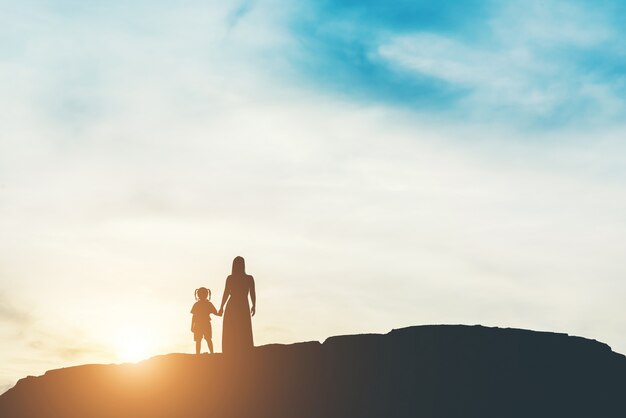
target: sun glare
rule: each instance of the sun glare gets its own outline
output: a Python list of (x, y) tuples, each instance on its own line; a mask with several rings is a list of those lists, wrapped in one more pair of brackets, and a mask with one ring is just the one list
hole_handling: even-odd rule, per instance
[(116, 349), (118, 359), (123, 362), (137, 362), (148, 358), (150, 354), (148, 345), (144, 339), (136, 337), (131, 338), (124, 338), (118, 342)]

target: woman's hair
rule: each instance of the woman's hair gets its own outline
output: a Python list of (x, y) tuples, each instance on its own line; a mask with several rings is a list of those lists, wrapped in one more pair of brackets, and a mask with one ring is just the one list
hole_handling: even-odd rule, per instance
[(210, 302), (211, 293), (210, 289), (208, 289), (204, 287), (199, 287), (201, 288), (196, 289), (194, 294), (196, 300), (205, 299), (209, 298), (208, 299)]
[(238, 256), (233, 260), (232, 269), (232, 275), (245, 275), (245, 261), (243, 257), (239, 256)]

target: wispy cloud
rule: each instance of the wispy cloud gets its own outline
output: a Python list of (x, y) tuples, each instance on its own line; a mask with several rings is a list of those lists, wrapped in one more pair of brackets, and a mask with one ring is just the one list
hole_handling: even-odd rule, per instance
[(112, 357), (112, 353), (103, 347), (99, 347), (97, 344), (84, 342), (86, 335), (66, 335), (52, 334), (44, 332), (39, 332), (28, 339), (27, 347), (35, 351), (39, 356), (43, 356), (50, 360), (55, 360), (75, 362), (89, 357), (93, 358), (97, 356), (106, 357)]
[(62, 364), (74, 364), (88, 359), (101, 358), (113, 358), (112, 353), (100, 344), (92, 340), (82, 332), (75, 329), (65, 329), (46, 326), (45, 322), (35, 314), (33, 309), (18, 308), (11, 292), (3, 291), (0, 295), (0, 332), (5, 343), (0, 351), (0, 356), (3, 360), (3, 365), (0, 369), (0, 393), (10, 388), (18, 379), (23, 377), (27, 374), (40, 373), (52, 367), (57, 367)]
[(26, 310), (17, 308), (7, 297), (5, 293), (0, 293), (0, 322), (4, 323), (10, 326), (18, 328), (24, 328), (33, 324), (34, 320), (31, 314)]
[(538, 2), (519, 1), (503, 3), (484, 1), (456, 4), (425, 2), (399, 2), (391, 8), (376, 1), (349, 3), (329, 1), (316, 7), (312, 23), (300, 25), (296, 30), (304, 32), (303, 47), (310, 50), (311, 78), (353, 95), (380, 99), (428, 112), (451, 112), (457, 117), (551, 127), (586, 122), (619, 121), (624, 112), (624, 79), (616, 76), (616, 70), (626, 68), (626, 55), (616, 46), (623, 37), (622, 28), (611, 18), (615, 11), (610, 2), (602, 5), (574, 1)]
[[(513, 9), (489, 22), (494, 36), (487, 42), (474, 43), (451, 36), (423, 33), (396, 37), (378, 48), (379, 55), (397, 68), (432, 77), (466, 89), (467, 93), (456, 105), (479, 116), (497, 115), (506, 117), (509, 122), (512, 114), (551, 125), (578, 121), (580, 117), (592, 119), (614, 120), (624, 113), (623, 80), (606, 77), (601, 66), (589, 66), (587, 61), (597, 54), (598, 49), (607, 51), (619, 35), (606, 26), (606, 22), (577, 8), (557, 3), (544, 7), (532, 2)], [(617, 54), (614, 59), (618, 62), (626, 58)]]

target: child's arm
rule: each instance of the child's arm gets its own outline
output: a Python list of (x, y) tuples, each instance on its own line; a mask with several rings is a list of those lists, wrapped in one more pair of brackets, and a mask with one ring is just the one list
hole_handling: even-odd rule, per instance
[(221, 317), (223, 313), (224, 312), (218, 312), (213, 304), (212, 303), (210, 309), (211, 309), (210, 313)]
[(191, 332), (194, 332), (195, 328), (195, 316), (196, 315), (192, 316), (191, 325)]

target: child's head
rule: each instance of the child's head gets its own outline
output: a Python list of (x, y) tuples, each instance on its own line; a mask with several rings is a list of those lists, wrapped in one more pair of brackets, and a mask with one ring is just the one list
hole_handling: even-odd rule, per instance
[(195, 290), (195, 296), (196, 300), (205, 300), (208, 298), (210, 301), (211, 290), (204, 287), (201, 287)]

